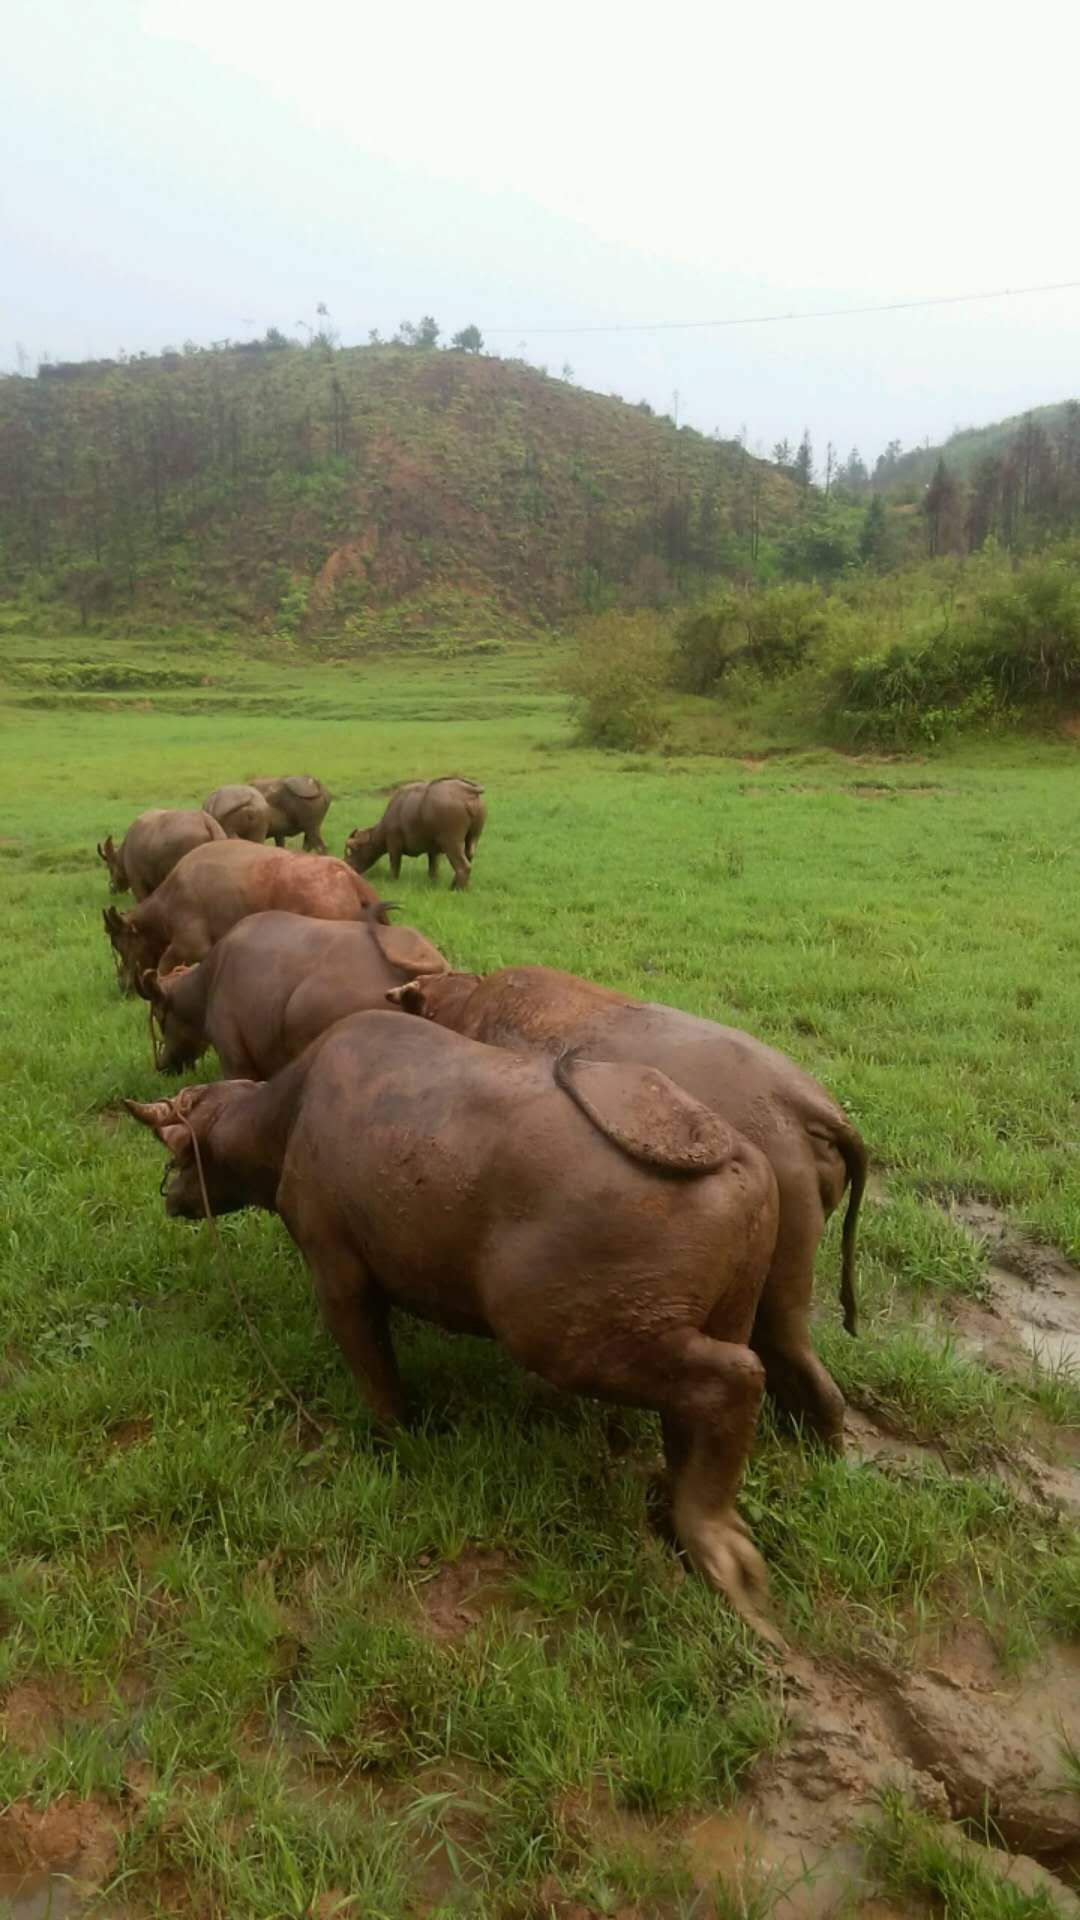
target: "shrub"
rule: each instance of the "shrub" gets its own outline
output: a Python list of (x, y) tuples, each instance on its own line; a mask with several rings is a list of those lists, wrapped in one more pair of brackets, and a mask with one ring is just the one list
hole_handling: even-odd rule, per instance
[(779, 542), (779, 559), (781, 571), (790, 578), (830, 581), (835, 579), (858, 560), (862, 516), (858, 510), (829, 503), (820, 505), (815, 512), (798, 522)]
[(684, 618), (676, 628), (673, 660), (675, 684), (692, 693), (705, 694), (712, 692), (727, 672), (745, 652), (747, 637), (744, 597), (729, 589), (713, 599), (709, 606), (695, 611)]
[(899, 640), (885, 651), (848, 662), (834, 672), (825, 709), (835, 731), (845, 738), (894, 745), (939, 741), (949, 734), (1001, 721), (1023, 711), (1072, 703), (1080, 693), (1080, 587), (1071, 568), (1043, 559), (1025, 564), (1007, 583), (984, 588), (950, 626), (947, 615), (930, 630)]
[(776, 680), (797, 669), (827, 639), (830, 629), (826, 596), (817, 587), (791, 585), (772, 588), (747, 595), (730, 590), (708, 607), (694, 612), (681, 622), (675, 635), (675, 667), (677, 684), (694, 693), (711, 693), (734, 668), (747, 669), (766, 680)]
[(659, 743), (668, 730), (661, 708), (662, 692), (670, 674), (671, 653), (664, 625), (652, 614), (605, 612), (579, 626), (576, 651), (561, 674), (561, 684), (571, 696), (571, 712), (576, 721), (579, 739), (586, 744), (622, 750), (643, 750)]
[(971, 615), (970, 651), (1004, 699), (1020, 703), (1047, 699), (1057, 701), (1074, 698), (1080, 689), (1080, 587), (1074, 570), (1059, 562), (1036, 560), (1022, 567), (1007, 587), (982, 594)]

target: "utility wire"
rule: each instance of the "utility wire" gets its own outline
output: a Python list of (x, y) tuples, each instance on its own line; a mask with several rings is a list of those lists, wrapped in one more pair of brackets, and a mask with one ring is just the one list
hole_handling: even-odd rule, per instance
[(771, 313), (706, 320), (525, 327), (487, 327), (482, 330), (488, 336), (515, 334), (524, 339), (536, 335), (582, 335), (716, 329), (837, 318), (845, 318), (1013, 298), (1034, 294), (1053, 293), (1080, 288), (1080, 279), (1062, 282), (935, 297), (910, 299), (862, 306)]

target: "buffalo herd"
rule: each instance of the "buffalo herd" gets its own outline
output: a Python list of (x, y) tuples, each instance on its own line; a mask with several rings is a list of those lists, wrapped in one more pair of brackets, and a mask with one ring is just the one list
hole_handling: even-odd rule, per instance
[[(164, 1184), (166, 1213), (193, 1219), (255, 1205), (277, 1213), (308, 1263), (322, 1312), (376, 1421), (393, 1426), (407, 1413), (389, 1325), (393, 1306), (452, 1330), (495, 1337), (519, 1362), (558, 1388), (660, 1415), (670, 1527), (687, 1560), (766, 1637), (764, 1565), (734, 1504), (766, 1391), (780, 1415), (835, 1452), (843, 1449), (843, 1397), (812, 1347), (809, 1324), (815, 1254), (829, 1217), (849, 1194), (841, 1241), (841, 1298), (846, 1329), (855, 1332), (854, 1250), (868, 1155), (838, 1102), (793, 1062), (748, 1034), (536, 964), (479, 975), (459, 970), (418, 931), (396, 924), (364, 874), (384, 855), (395, 878), (403, 856), (427, 855), (432, 880), (444, 853), (464, 889), (485, 819), (482, 787), (457, 776), (396, 788), (376, 825), (349, 833), (343, 861), (327, 855), (321, 831), (331, 796), (311, 775), (219, 787), (198, 811), (153, 809), (98, 847), (115, 894), (131, 889), (134, 907), (103, 912), (122, 988), (148, 1001), (158, 1068), (179, 1074), (213, 1048), (225, 1078), (127, 1109), (158, 1136), (170, 1159)], [(286, 850), (285, 838), (302, 835), (304, 852)]]

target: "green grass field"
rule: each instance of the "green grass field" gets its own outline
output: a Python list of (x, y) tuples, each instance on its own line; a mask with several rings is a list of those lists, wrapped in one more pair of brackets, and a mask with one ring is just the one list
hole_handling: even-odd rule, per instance
[[(0, 1910), (17, 1885), (18, 1837), (45, 1807), (89, 1802), (107, 1840), (97, 1876), (108, 1913), (230, 1915), (721, 1915), (769, 1908), (694, 1865), (693, 1822), (734, 1803), (753, 1763), (784, 1751), (793, 1709), (782, 1670), (647, 1529), (644, 1491), (657, 1440), (648, 1418), (562, 1402), (485, 1345), (403, 1326), (402, 1365), (425, 1418), (392, 1450), (376, 1444), (290, 1243), (273, 1219), (246, 1214), (222, 1223), (227, 1262), (276, 1368), (330, 1431), (324, 1443), (301, 1426), (247, 1334), (205, 1233), (164, 1220), (160, 1152), (118, 1104), (159, 1095), (143, 1006), (120, 999), (99, 917), (108, 892), (93, 844), (149, 804), (196, 805), (219, 782), (279, 771), (316, 771), (336, 796), (327, 831), (334, 852), (396, 780), (457, 770), (485, 781), (491, 808), (469, 895), (430, 890), (420, 861), (382, 890), (458, 964), (480, 970), (537, 959), (745, 1027), (787, 1050), (841, 1098), (871, 1144), (879, 1177), (862, 1226), (860, 1340), (838, 1330), (838, 1234), (820, 1255), (818, 1340), (846, 1395), (916, 1456), (825, 1460), (763, 1424), (742, 1504), (771, 1570), (776, 1615), (795, 1650), (846, 1673), (904, 1674), (965, 1622), (1012, 1677), (1080, 1634), (1080, 1545), (1065, 1513), (1022, 1496), (1031, 1462), (1069, 1463), (1080, 1435), (1080, 1388), (1066, 1368), (988, 1368), (960, 1335), (988, 1291), (984, 1255), (940, 1205), (952, 1195), (992, 1201), (1022, 1233), (1080, 1262), (1079, 765), (1074, 747), (1016, 743), (922, 761), (856, 761), (824, 753), (624, 758), (575, 749), (540, 655), (339, 665), (242, 659), (224, 643), (177, 651), (86, 637), (10, 648), (0, 673), (3, 737), (0, 1180), (3, 1472), (0, 1482), (0, 1684), (7, 1702), (0, 1793)], [(923, 1827), (892, 1809), (859, 1883), (949, 1908)], [(1003, 1908), (997, 1881), (966, 1878), (964, 1914), (1049, 1913), (1044, 1892)]]

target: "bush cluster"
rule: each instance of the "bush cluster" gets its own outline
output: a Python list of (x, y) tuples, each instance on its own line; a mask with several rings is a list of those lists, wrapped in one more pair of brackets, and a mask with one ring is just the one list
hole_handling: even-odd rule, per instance
[(974, 726), (1043, 709), (1066, 707), (1080, 698), (1080, 578), (1065, 561), (1034, 560), (1019, 568), (1008, 582), (982, 591), (956, 618), (941, 622), (936, 632), (917, 633), (875, 653), (863, 655), (835, 669), (826, 704), (826, 717), (843, 738), (896, 745), (935, 740)]
[(701, 694), (714, 692), (731, 669), (744, 666), (769, 681), (795, 671), (825, 640), (829, 626), (828, 604), (824, 593), (815, 586), (789, 585), (748, 593), (732, 590), (685, 617), (676, 627), (674, 649), (676, 684), (688, 691)]
[(935, 743), (962, 731), (1043, 718), (1080, 704), (1080, 571), (1074, 551), (1061, 547), (1018, 565), (998, 554), (935, 562), (920, 573), (876, 575), (870, 570), (829, 593), (816, 586), (793, 584), (746, 590), (730, 586), (670, 625), (657, 614), (608, 612), (585, 623), (563, 681), (572, 697), (581, 740), (622, 750), (654, 746), (664, 735), (663, 697), (666, 687), (723, 700), (734, 710), (764, 697), (811, 718), (820, 737), (850, 744), (904, 748)]
[(560, 682), (571, 697), (571, 709), (577, 725), (578, 739), (585, 744), (623, 750), (643, 750), (658, 745), (668, 730), (662, 710), (663, 693), (671, 672), (671, 651), (664, 624), (655, 614), (606, 612), (595, 616), (578, 627), (577, 649), (564, 666)]

